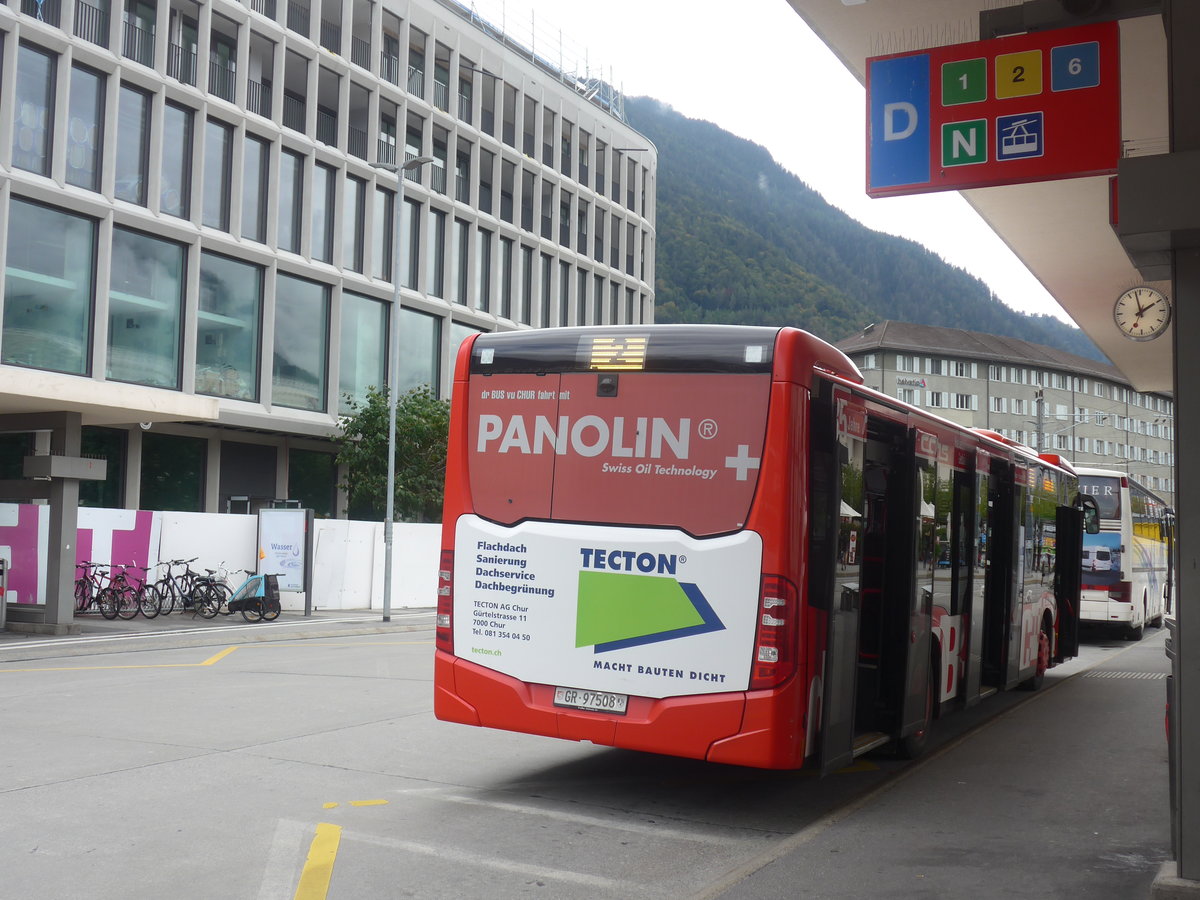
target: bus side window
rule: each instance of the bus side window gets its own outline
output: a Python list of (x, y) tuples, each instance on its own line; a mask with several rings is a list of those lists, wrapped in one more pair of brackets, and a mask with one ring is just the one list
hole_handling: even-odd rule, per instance
[(1098, 505), (1094, 497), (1086, 494), (1080, 494), (1077, 499), (1077, 504), (1082, 507), (1084, 514), (1084, 529), (1087, 534), (1098, 534), (1100, 531), (1100, 521)]

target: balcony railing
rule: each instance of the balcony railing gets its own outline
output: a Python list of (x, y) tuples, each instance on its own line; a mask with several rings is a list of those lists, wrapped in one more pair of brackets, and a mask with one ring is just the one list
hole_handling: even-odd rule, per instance
[(449, 83), (446, 81), (442, 81), (435, 77), (434, 80), (434, 103), (437, 108), (445, 111), (449, 111)]
[(351, 62), (356, 65), (365, 69), (369, 69), (371, 55), (369, 41), (361, 38), (352, 36), (351, 45)]
[(283, 125), (288, 128), (302, 133), (306, 132), (306, 105), (303, 99), (289, 93), (284, 93)]
[(410, 65), (408, 76), (408, 92), (415, 96), (424, 97), (424, 70)]
[(22, 0), (21, 9), (24, 14), (35, 18), (55, 27), (60, 26), (60, 0)]
[(152, 30), (142, 28), (132, 22), (124, 22), (124, 31), (123, 55), (150, 68), (154, 66), (154, 34)]
[(317, 114), (316, 140), (331, 146), (337, 146), (337, 117), (335, 113), (318, 107)]
[(380, 61), (380, 77), (393, 84), (398, 85), (399, 83), (400, 59), (396, 56), (387, 54), (386, 52), (381, 52)]
[(287, 15), (287, 27), (305, 37), (309, 37), (310, 29), (311, 12), (310, 7), (295, 0), (288, 0)]
[(332, 20), (322, 18), (321, 23), (320, 42), (321, 46), (336, 54), (341, 54), (341, 24)]
[(384, 164), (391, 165), (396, 165), (396, 147), (394, 143), (380, 137), (377, 142), (377, 161)]
[(348, 153), (363, 160), (367, 160), (367, 154), (368, 138), (366, 130), (350, 126), (348, 129)]
[(107, 49), (108, 43), (109, 21), (107, 10), (89, 3), (84, 0), (76, 0), (74, 16), (74, 32), (77, 37)]
[(248, 111), (267, 118), (271, 118), (272, 108), (271, 87), (269, 83), (261, 83), (248, 79), (247, 86), (247, 99), (246, 103)]
[(460, 91), (458, 97), (458, 118), (467, 124), (472, 124), (472, 98), (469, 92)]
[(431, 168), (431, 188), (440, 193), (445, 194), (447, 186), (447, 176), (445, 166), (438, 161)]
[(231, 102), (234, 101), (236, 86), (236, 74), (232, 67), (212, 59), (209, 68), (209, 93)]
[(276, 4), (276, 0), (250, 0), (250, 8), (254, 11), (259, 13), (270, 19), (275, 19), (277, 9)]
[(456, 173), (456, 186), (455, 199), (461, 202), (469, 203), (470, 187), (469, 177), (465, 174), (461, 173)]
[(171, 42), (168, 47), (167, 75), (183, 83), (194, 86), (196, 82), (197, 66), (197, 54), (194, 47), (187, 47)]

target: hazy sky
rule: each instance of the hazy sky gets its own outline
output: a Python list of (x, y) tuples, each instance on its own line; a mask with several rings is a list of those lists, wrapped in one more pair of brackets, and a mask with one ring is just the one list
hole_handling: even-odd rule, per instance
[(835, 205), (870, 227), (917, 240), (947, 260), (981, 278), (1008, 305), (1026, 312), (1046, 313), (1071, 321), (1054, 300), (956, 192), (871, 200), (865, 193), (865, 91), (783, 0), (601, 0), (595, 3), (572, 0), (474, 0), (479, 13), (569, 71), (578, 68), (610, 80), (628, 96), (648, 95), (667, 103), (686, 116), (711, 121), (730, 132), (766, 147), (777, 161)]

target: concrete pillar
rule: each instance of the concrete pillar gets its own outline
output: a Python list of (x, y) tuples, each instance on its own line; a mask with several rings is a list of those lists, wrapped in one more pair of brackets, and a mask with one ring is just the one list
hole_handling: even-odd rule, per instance
[[(73, 627), (75, 566), (79, 494), (79, 481), (73, 478), (53, 478), (50, 483), (50, 500), (45, 623), (55, 633), (65, 633)], [(71, 457), (79, 457), (81, 453), (81, 439), (82, 417), (79, 412), (62, 413), (60, 423), (51, 429), (51, 453)]]

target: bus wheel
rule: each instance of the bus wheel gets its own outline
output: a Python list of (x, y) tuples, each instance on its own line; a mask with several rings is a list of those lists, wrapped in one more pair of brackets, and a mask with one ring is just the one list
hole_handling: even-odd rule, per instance
[(921, 756), (927, 748), (929, 734), (934, 718), (934, 693), (939, 677), (936, 659), (931, 661), (931, 667), (927, 681), (924, 722), (920, 729), (901, 739), (897, 746), (897, 755), (903, 759), (915, 759)]
[(1131, 626), (1127, 631), (1125, 636), (1128, 641), (1140, 641), (1144, 634), (1146, 608), (1145, 599), (1143, 602), (1143, 618), (1141, 624), (1135, 627)]
[(1018, 685), (1022, 690), (1035, 691), (1042, 686), (1046, 672), (1049, 667), (1052, 643), (1051, 638), (1051, 627), (1048, 621), (1044, 620), (1038, 641), (1038, 652), (1034, 675)]

